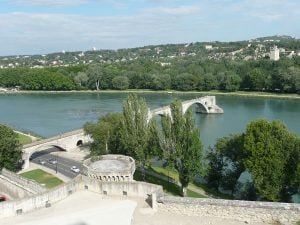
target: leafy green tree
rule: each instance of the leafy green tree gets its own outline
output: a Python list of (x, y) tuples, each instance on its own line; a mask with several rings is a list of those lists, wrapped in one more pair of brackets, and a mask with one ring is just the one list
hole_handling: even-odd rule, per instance
[(99, 90), (101, 82), (103, 78), (104, 74), (102, 66), (98, 65), (90, 65), (87, 70), (86, 73), (89, 79), (89, 82), (95, 85), (93, 86), (96, 87), (96, 90)]
[(268, 122), (267, 120), (259, 119), (250, 123), (247, 127), (244, 137), (243, 151), (245, 155), (243, 162), (248, 171), (250, 172), (253, 178), (255, 187), (259, 195), (268, 200), (277, 201), (281, 199), (281, 195), (285, 188), (286, 176), (290, 176), (285, 172), (287, 160), (291, 153), (291, 146), (292, 136), (284, 125), (279, 121)]
[(128, 89), (129, 85), (129, 81), (127, 77), (123, 76), (117, 76), (113, 78), (112, 83), (113, 88), (119, 90), (123, 90)]
[(151, 153), (149, 146), (150, 145), (149, 140), (151, 140), (151, 131), (155, 125), (152, 121), (148, 122), (148, 108), (144, 99), (139, 97), (135, 94), (130, 94), (126, 100), (123, 105), (123, 111), (120, 128), (119, 130), (120, 134), (120, 147), (125, 155), (129, 155), (133, 157), (139, 162), (143, 168), (149, 157)]
[(84, 72), (78, 72), (76, 76), (74, 78), (75, 81), (80, 87), (86, 85), (87, 82), (89, 78), (88, 77), (86, 73)]
[(21, 164), (22, 159), (22, 155), (21, 146), (19, 142), (17, 134), (10, 128), (6, 126), (0, 124), (0, 169), (5, 168), (12, 171), (15, 171), (21, 167), (22, 163)]
[(84, 129), (86, 133), (90, 135), (93, 140), (93, 141), (90, 148), (91, 154), (92, 155), (100, 155), (112, 153), (118, 153), (119, 147), (119, 141), (118, 132), (121, 120), (122, 114), (120, 113), (111, 113), (99, 118), (99, 122), (95, 123), (89, 123), (85, 124)]
[(191, 109), (190, 109), (184, 114), (183, 114), (181, 102), (180, 101), (176, 101), (171, 104), (171, 117), (168, 115), (164, 115), (162, 118), (162, 129), (160, 135), (159, 133), (160, 145), (166, 158), (173, 163), (179, 175), (179, 179), (181, 184), (181, 192), (182, 196), (186, 196), (187, 187), (190, 181), (194, 179), (195, 175), (201, 173), (202, 146), (201, 142), (199, 138), (199, 129), (196, 128)]
[(232, 195), (236, 192), (236, 187), (238, 184), (238, 180), (241, 174), (245, 169), (242, 163), (243, 156), (242, 151), (243, 140), (243, 136), (239, 134), (231, 136), (218, 139), (214, 147), (215, 148), (210, 148), (206, 158), (208, 161), (207, 173), (206, 178), (209, 185), (217, 190), (220, 188), (227, 190), (230, 190)]

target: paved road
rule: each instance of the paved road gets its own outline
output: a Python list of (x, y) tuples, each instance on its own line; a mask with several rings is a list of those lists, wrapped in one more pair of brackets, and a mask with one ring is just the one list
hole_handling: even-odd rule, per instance
[[(65, 158), (55, 155), (55, 151), (58, 149), (52, 148), (39, 152), (34, 153), (31, 157), (31, 162), (36, 163), (41, 165), (40, 161), (43, 161), (46, 163), (41, 166), (44, 166), (64, 175), (67, 177), (72, 178), (76, 177), (79, 173), (74, 173), (76, 172), (71, 171), (71, 167), (74, 166), (78, 167), (82, 172), (83, 167), (81, 163), (80, 162)], [(49, 159), (55, 159), (58, 163), (54, 165), (50, 163)]]

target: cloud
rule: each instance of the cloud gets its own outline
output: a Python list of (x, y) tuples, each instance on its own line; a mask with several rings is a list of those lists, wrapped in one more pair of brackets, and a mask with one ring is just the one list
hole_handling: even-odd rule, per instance
[(145, 12), (150, 13), (162, 14), (177, 15), (189, 15), (197, 13), (201, 12), (200, 11), (200, 7), (195, 5), (189, 5), (187, 6), (169, 7), (159, 7), (147, 9), (146, 8)]
[(77, 15), (29, 13), (15, 12), (11, 13), (0, 14), (0, 24), (1, 42), (4, 43), (2, 52), (6, 51), (10, 54), (17, 54), (13, 51), (18, 51), (17, 55), (23, 52), (37, 53), (63, 50), (72, 50), (89, 49), (93, 46), (100, 48), (110, 48), (114, 49), (119, 48), (141, 46), (151, 44), (169, 43), (190, 41), (185, 35), (193, 30), (188, 26), (183, 26), (187, 18), (182, 19), (161, 14), (151, 15), (153, 14), (143, 14), (128, 16), (112, 16), (108, 17), (102, 16), (87, 16)]
[(16, 4), (31, 5), (48, 6), (64, 6), (75, 5), (79, 5), (85, 3), (86, 3), (90, 0), (11, 0), (9, 1)]

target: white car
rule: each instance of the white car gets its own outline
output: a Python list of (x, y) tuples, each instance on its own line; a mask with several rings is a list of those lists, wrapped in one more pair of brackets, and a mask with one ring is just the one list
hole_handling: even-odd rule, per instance
[(49, 163), (53, 165), (57, 164), (57, 160), (53, 159), (51, 159), (50, 158)]
[(76, 173), (79, 173), (80, 171), (80, 169), (78, 167), (74, 166), (72, 166), (71, 168), (71, 172), (72, 171)]
[(42, 166), (43, 165), (46, 163), (45, 160), (41, 160), (40, 158), (39, 162)]

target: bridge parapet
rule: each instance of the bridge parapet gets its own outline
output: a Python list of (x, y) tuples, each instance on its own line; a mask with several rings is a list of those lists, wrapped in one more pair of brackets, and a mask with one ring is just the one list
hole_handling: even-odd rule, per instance
[[(184, 114), (188, 109), (190, 107), (194, 104), (200, 105), (199, 109), (197, 112), (208, 114), (215, 114), (224, 113), (223, 109), (219, 107), (216, 103), (216, 99), (215, 96), (203, 96), (205, 97), (200, 97), (195, 99), (184, 101), (182, 103), (182, 109)], [(156, 109), (150, 110), (148, 114), (148, 120), (149, 122), (151, 118), (156, 115), (162, 115), (166, 114), (170, 116), (171, 116), (171, 112), (170, 105), (166, 106), (164, 106)]]

